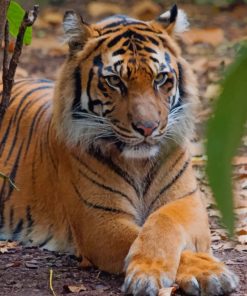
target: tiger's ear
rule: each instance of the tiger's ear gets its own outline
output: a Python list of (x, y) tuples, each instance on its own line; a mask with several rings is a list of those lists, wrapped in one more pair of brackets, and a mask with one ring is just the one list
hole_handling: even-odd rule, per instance
[(163, 26), (168, 33), (169, 34), (177, 33), (181, 33), (187, 30), (189, 26), (189, 23), (186, 15), (184, 11), (177, 8), (177, 5), (173, 5), (173, 7), (168, 11), (160, 15), (156, 20), (156, 22), (157, 22)]
[(81, 50), (86, 42), (93, 34), (92, 30), (90, 27), (90, 25), (83, 21), (82, 17), (72, 10), (68, 11), (66, 11), (64, 17), (63, 22), (63, 26), (65, 34), (65, 40), (68, 44), (71, 52), (76, 52)]

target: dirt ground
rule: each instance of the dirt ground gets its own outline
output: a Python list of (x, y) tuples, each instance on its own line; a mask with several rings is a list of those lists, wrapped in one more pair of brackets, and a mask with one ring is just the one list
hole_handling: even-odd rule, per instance
[[(211, 113), (212, 105), (217, 95), (219, 88), (219, 83), (226, 66), (232, 61), (242, 42), (247, 39), (247, 5), (238, 5), (225, 8), (217, 8), (213, 6), (201, 6), (188, 4), (189, 1), (176, 1), (188, 14), (191, 24), (191, 31), (187, 32), (180, 42), (184, 54), (199, 78), (200, 102), (196, 119), (197, 126), (195, 134), (192, 138), (191, 148), (196, 176), (203, 192), (210, 219), (214, 254), (220, 258), (233, 270), (237, 273), (240, 279), (239, 289), (231, 295), (240, 296), (247, 295), (247, 137), (243, 138), (243, 143), (234, 162), (235, 198), (235, 210), (238, 221), (234, 240), (229, 240), (219, 222), (219, 214), (214, 204), (204, 173), (205, 155), (203, 146), (205, 135), (205, 123)], [(14, 243), (0, 242), (0, 295), (19, 296), (28, 296), (65, 295), (71, 293), (71, 295), (122, 295), (120, 289), (123, 278), (119, 276), (114, 276), (94, 269), (88, 270), (81, 269), (79, 261), (74, 257), (32, 248), (25, 248)], [(17, 77), (42, 77), (55, 79), (57, 70), (65, 58), (66, 54), (66, 47), (60, 43), (62, 32), (60, 24), (64, 10), (73, 8), (79, 10), (87, 21), (98, 19), (104, 16), (116, 13), (122, 13), (127, 14), (130, 10), (133, 16), (149, 19), (163, 12), (165, 7), (169, 6), (170, 1), (141, 1), (127, 0), (98, 2), (73, 0), (65, 2), (62, 7), (56, 8), (49, 6), (41, 7), (40, 16), (34, 28), (34, 36), (32, 45), (24, 49)], [(181, 295), (178, 291), (177, 295)]]

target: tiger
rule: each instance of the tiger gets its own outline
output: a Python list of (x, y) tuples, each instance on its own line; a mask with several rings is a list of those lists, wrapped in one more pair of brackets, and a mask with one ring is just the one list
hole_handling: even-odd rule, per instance
[(82, 267), (93, 266), (107, 272), (126, 275), (122, 286), (123, 293), (154, 296), (158, 294), (160, 289), (177, 284), (184, 293), (191, 295), (220, 295), (232, 292), (238, 286), (238, 277), (212, 255), (208, 218), (193, 171), (189, 149), (189, 141), (194, 125), (194, 106), (198, 97), (196, 80), (190, 66), (182, 56), (182, 52), (176, 37), (187, 29), (188, 21), (185, 13), (175, 5), (155, 20), (143, 21), (122, 15), (115, 15), (93, 24), (86, 23), (79, 14), (71, 10), (65, 13), (63, 23), (65, 41), (68, 45), (68, 54), (55, 82), (45, 79), (23, 79), (15, 82), (7, 111), (1, 120), (0, 133), (0, 169), (15, 183), (17, 190), (5, 179), (0, 180), (0, 240), (18, 240), (24, 244), (75, 255), (82, 258)]

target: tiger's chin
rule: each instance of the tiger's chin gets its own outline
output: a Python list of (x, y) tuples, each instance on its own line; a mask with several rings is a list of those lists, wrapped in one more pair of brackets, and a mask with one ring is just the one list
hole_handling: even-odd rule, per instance
[(143, 159), (152, 158), (158, 155), (158, 154), (160, 150), (160, 146), (158, 145), (151, 145), (147, 144), (143, 143), (145, 144), (141, 144), (134, 146), (125, 146), (122, 151), (121, 155), (126, 158), (131, 159)]

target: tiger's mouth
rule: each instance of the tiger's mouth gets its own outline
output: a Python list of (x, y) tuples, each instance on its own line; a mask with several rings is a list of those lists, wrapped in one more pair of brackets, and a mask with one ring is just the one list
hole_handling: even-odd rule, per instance
[(106, 137), (100, 139), (105, 141), (101, 144), (105, 147), (103, 143), (107, 144), (107, 143), (117, 148), (117, 149), (120, 153), (120, 154), (126, 158), (139, 159), (148, 158), (156, 156), (160, 150), (161, 143), (158, 141), (154, 139), (143, 139), (142, 141), (134, 142), (128, 142), (118, 138), (114, 137)]

